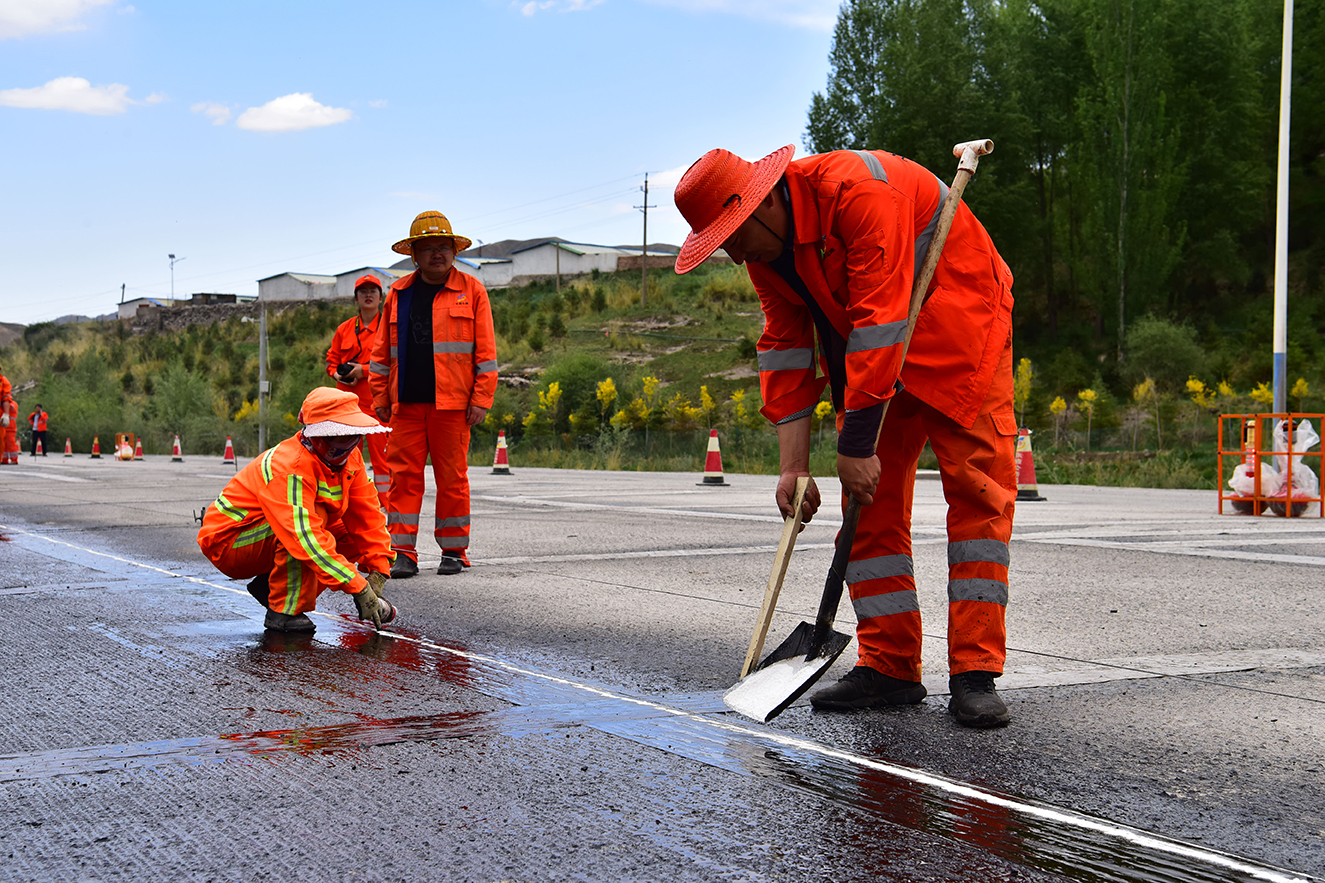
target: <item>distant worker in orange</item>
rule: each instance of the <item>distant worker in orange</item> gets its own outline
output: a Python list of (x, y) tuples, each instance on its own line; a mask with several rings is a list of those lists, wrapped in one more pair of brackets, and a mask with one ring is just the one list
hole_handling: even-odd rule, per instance
[(18, 457), (20, 450), (17, 435), (19, 421), (18, 406), (12, 395), (12, 385), (0, 368), (0, 465), (16, 465), (19, 461)]
[(306, 396), (298, 417), (304, 428), (247, 464), (229, 483), (206, 512), (197, 540), (203, 553), (224, 574), (234, 579), (251, 579), (247, 589), (266, 609), (265, 628), (288, 632), (311, 632), (316, 627), (306, 614), (315, 609), (317, 597), (327, 589), (350, 593), (361, 618), (379, 627), (395, 617), (395, 610), (383, 596), (392, 558), (386, 524), (359, 450), (363, 435), (391, 432), (373, 417), (363, 414), (353, 393), (320, 386)]
[(369, 371), (376, 416), (394, 430), (387, 454), (392, 483), (387, 498), (387, 521), (396, 560), (390, 576), (401, 579), (418, 574), (417, 540), (424, 485), (425, 459), (431, 455), (437, 494), (433, 535), (443, 552), (438, 574), (456, 574), (469, 565), (470, 505), (467, 458), (471, 427), (482, 421), (493, 402), (498, 377), (493, 321), (487, 291), (477, 279), (454, 268), (456, 254), (472, 245), (470, 239), (455, 235), (447, 218), (438, 212), (424, 212), (414, 219), (408, 237), (391, 246), (395, 252), (412, 256), (416, 271), (392, 283), (384, 305), (385, 323), (376, 340)]
[[(328, 374), (337, 381), (337, 388), (356, 393), (362, 412), (370, 416), (374, 415), (372, 393), (368, 379), (368, 368), (374, 343), (381, 322), (382, 286), (378, 279), (370, 274), (365, 274), (354, 282), (354, 298), (358, 311), (357, 315), (347, 320), (337, 328), (326, 357)], [(374, 485), (381, 500), (385, 500), (390, 485), (389, 472), (386, 461), (387, 433), (368, 434), (363, 438), (371, 460)]]
[(37, 404), (34, 412), (30, 413), (27, 418), (32, 437), (32, 456), (36, 456), (38, 445), (40, 443), (43, 457), (47, 455), (48, 444), (46, 438), (48, 415), (43, 409), (41, 404)]
[[(927, 693), (921, 679), (921, 623), (911, 546), (911, 512), (918, 458), (927, 441), (938, 460), (947, 509), (947, 634), (950, 711), (963, 726), (990, 727), (1005, 725), (1011, 716), (993, 684), (1005, 663), (1009, 552), (1016, 491), (1012, 381), (1012, 274), (978, 219), (960, 202), (903, 364), (902, 359), (912, 286), (933, 235), (948, 188), (937, 176), (910, 160), (882, 151), (840, 150), (794, 160), (791, 144), (752, 164), (726, 150), (711, 150), (687, 170), (675, 189), (675, 203), (692, 228), (676, 260), (676, 272), (687, 273), (721, 247), (736, 264), (745, 263), (766, 318), (757, 347), (763, 414), (777, 427), (781, 467), (775, 502), (787, 516), (797, 476), (808, 476), (812, 413), (826, 385), (838, 416), (837, 470), (844, 493), (863, 505), (845, 577), (857, 619), (858, 663), (842, 680), (811, 695), (817, 709), (842, 710), (918, 704)], [(807, 520), (821, 502), (813, 480), (804, 505)]]

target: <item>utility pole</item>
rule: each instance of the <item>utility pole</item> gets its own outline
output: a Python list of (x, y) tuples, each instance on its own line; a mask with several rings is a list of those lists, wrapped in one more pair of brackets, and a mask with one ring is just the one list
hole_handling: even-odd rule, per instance
[(1273, 361), (1272, 376), (1274, 413), (1287, 412), (1287, 383), (1286, 360), (1287, 338), (1288, 215), (1289, 136), (1290, 132), (1293, 0), (1285, 0), (1282, 41), (1281, 83), (1278, 150), (1275, 272), (1274, 279)]
[(175, 297), (174, 276), (174, 265), (179, 262), (185, 259), (184, 257), (176, 258), (175, 254), (169, 254), (171, 277), (171, 299), (173, 303)]
[(641, 294), (641, 307), (647, 307), (647, 212), (649, 207), (657, 207), (648, 205), (648, 174), (645, 172), (644, 183), (642, 188), (644, 196), (644, 205), (634, 207), (643, 210), (643, 245), (641, 255), (641, 269), (642, 273)]
[(560, 252), (560, 243), (554, 240), (553, 243), (555, 256), (556, 278), (556, 292), (559, 296), (560, 290), (560, 268), (559, 264)]
[(125, 283), (122, 283), (121, 288), (121, 299), (120, 304), (123, 304), (125, 301), (125, 287), (126, 289)]
[(266, 428), (265, 424), (266, 402), (269, 390), (267, 378), (267, 316), (266, 303), (260, 300), (258, 305), (259, 313), (259, 373), (258, 396), (259, 421), (258, 430), (258, 455), (266, 451)]

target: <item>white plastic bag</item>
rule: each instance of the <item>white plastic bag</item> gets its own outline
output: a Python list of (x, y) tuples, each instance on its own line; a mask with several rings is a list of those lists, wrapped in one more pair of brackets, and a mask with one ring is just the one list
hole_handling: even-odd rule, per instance
[[(1309, 420), (1302, 420), (1296, 423), (1291, 446), (1286, 437), (1286, 421), (1276, 421), (1273, 435), (1274, 439), (1274, 465), (1281, 474), (1288, 470), (1288, 454), (1292, 454), (1292, 493), (1294, 497), (1314, 497), (1319, 495), (1319, 481), (1317, 475), (1311, 468), (1304, 465), (1302, 454), (1297, 452), (1305, 452), (1318, 443), (1320, 438)], [(1273, 494), (1283, 493), (1285, 489), (1281, 488)]]
[[(1236, 466), (1231, 477), (1228, 482), (1229, 487), (1238, 495), (1248, 497), (1256, 494), (1255, 477), (1250, 465), (1244, 462)], [(1260, 493), (1261, 497), (1270, 496), (1277, 496), (1283, 492), (1284, 476), (1273, 468), (1272, 464), (1262, 461), (1260, 465)]]

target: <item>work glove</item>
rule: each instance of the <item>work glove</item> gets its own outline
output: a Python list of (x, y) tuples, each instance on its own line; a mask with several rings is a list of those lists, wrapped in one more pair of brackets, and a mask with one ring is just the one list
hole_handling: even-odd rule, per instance
[(384, 586), (389, 579), (389, 575), (374, 572), (368, 574), (366, 578), (370, 587), (379, 598), (385, 598)]
[(10, 419), (7, 413), (0, 413), (0, 426), (7, 427), (10, 425)]
[(382, 623), (382, 608), (377, 595), (369, 584), (361, 591), (352, 595), (354, 600), (361, 620), (373, 622), (376, 629), (380, 630)]

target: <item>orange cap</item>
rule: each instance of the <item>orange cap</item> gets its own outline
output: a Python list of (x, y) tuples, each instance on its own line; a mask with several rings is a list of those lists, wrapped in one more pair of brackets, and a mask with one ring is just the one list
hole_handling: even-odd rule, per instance
[(353, 393), (329, 387), (318, 387), (309, 393), (304, 401), (297, 418), (304, 426), (303, 433), (307, 437), (374, 434), (392, 431), (373, 417), (366, 414), (360, 409), (358, 396)]
[(377, 287), (379, 292), (383, 290), (383, 286), (380, 280), (372, 274), (365, 274), (357, 279), (354, 284), (354, 291), (369, 285)]
[(747, 219), (784, 173), (795, 151), (795, 145), (787, 145), (753, 164), (724, 149), (712, 149), (690, 167), (675, 188), (674, 199), (678, 209), (692, 228), (677, 256), (674, 269), (679, 275), (689, 272), (709, 257)]

